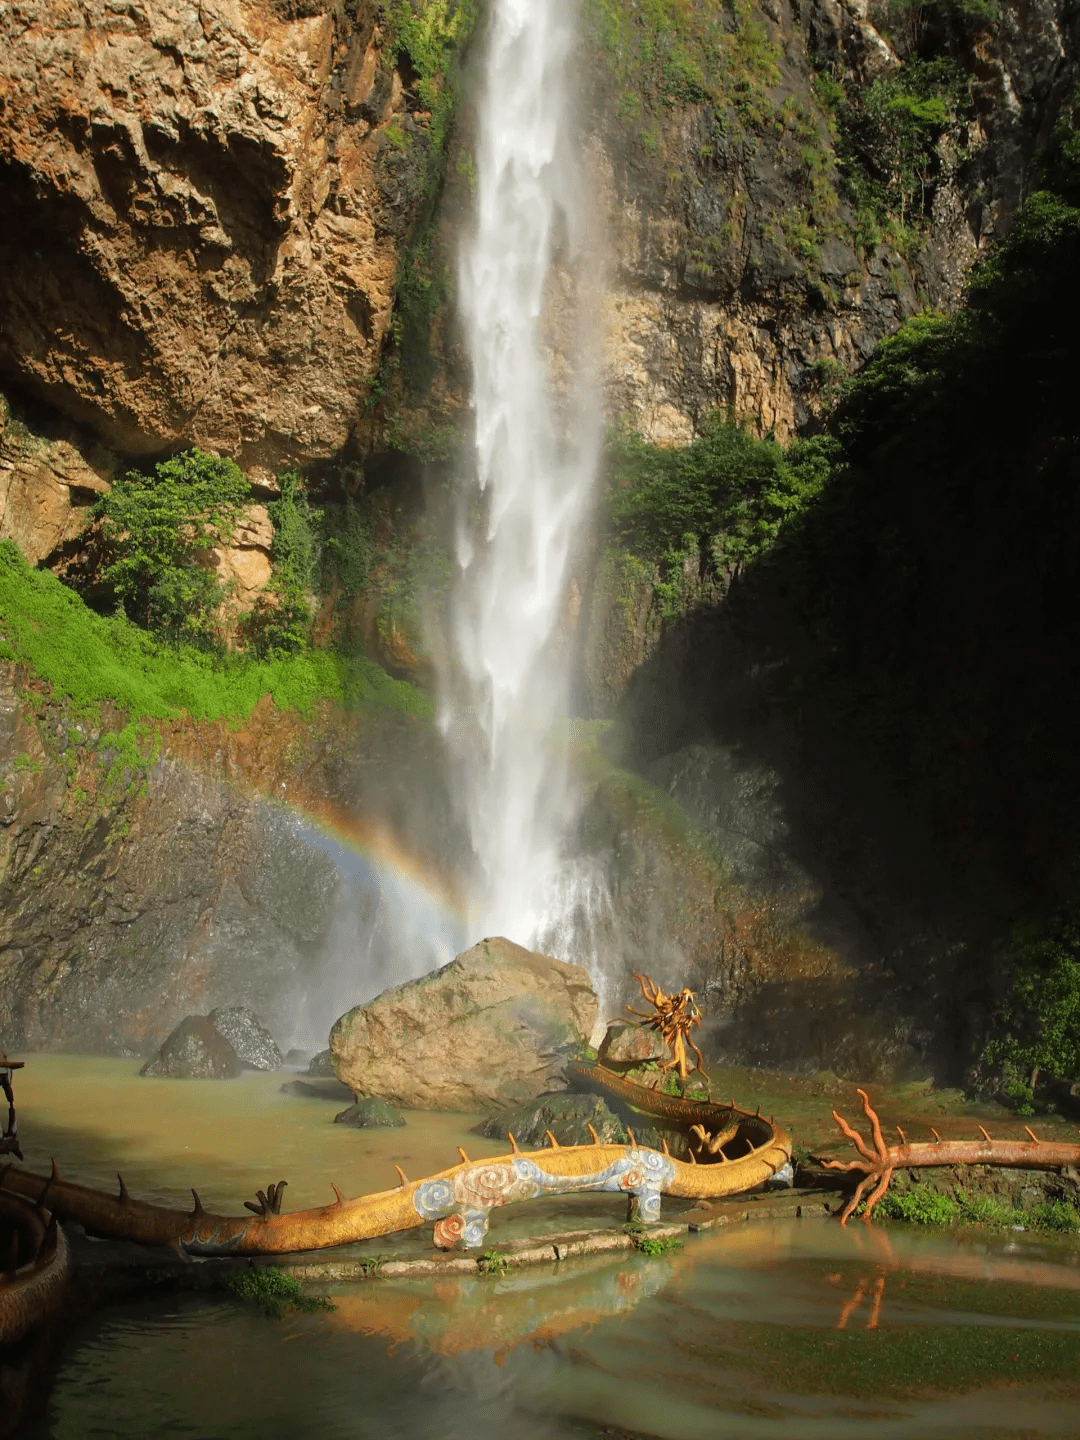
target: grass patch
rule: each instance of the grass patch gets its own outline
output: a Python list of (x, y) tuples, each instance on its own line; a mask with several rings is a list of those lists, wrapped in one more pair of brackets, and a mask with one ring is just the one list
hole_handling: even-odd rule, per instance
[(162, 643), (121, 615), (99, 616), (48, 571), (32, 571), (13, 541), (0, 541), (0, 636), (4, 658), (21, 661), (80, 710), (91, 710), (110, 702), (126, 712), (131, 721), (176, 718), (185, 713), (192, 719), (245, 719), (267, 693), (279, 708), (311, 716), (317, 702), (326, 699), (353, 710), (375, 703), (429, 721), (433, 715), (433, 701), (409, 683), (393, 679), (364, 656), (310, 651), (263, 660), (232, 654), (216, 655), (191, 648)]
[(1027, 1230), (1061, 1233), (1080, 1233), (1080, 1211), (1065, 1201), (1044, 1202), (1027, 1209), (1016, 1207), (994, 1197), (960, 1193), (954, 1198), (918, 1183), (905, 1191), (889, 1190), (875, 1209), (875, 1216), (924, 1225), (947, 1226), (955, 1224), (978, 1225), (1000, 1228), (1020, 1226)]
[(231, 1273), (226, 1286), (233, 1298), (241, 1303), (253, 1306), (270, 1318), (280, 1319), (290, 1311), (305, 1313), (333, 1310), (335, 1305), (325, 1299), (306, 1296), (298, 1280), (282, 1270), (270, 1267), (254, 1266)]

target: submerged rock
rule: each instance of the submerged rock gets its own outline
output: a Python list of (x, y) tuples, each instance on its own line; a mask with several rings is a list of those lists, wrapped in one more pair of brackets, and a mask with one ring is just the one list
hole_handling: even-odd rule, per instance
[(280, 1087), (280, 1093), (295, 1095), (299, 1097), (333, 1101), (337, 1103), (354, 1098), (353, 1092), (334, 1078), (311, 1081), (297, 1079), (283, 1083)]
[(169, 1078), (204, 1078), (221, 1079), (234, 1077), (240, 1073), (241, 1065), (234, 1048), (206, 1016), (187, 1016), (168, 1036), (157, 1055), (145, 1064), (139, 1072), (142, 1076)]
[(217, 1008), (211, 1011), (208, 1018), (221, 1035), (230, 1043), (243, 1064), (259, 1070), (277, 1070), (283, 1062), (280, 1050), (272, 1036), (255, 1013), (245, 1006)]
[(316, 1054), (311, 1058), (307, 1071), (308, 1076), (320, 1078), (327, 1077), (334, 1078), (334, 1072), (330, 1050), (326, 1049)]
[(335, 1116), (335, 1123), (345, 1124), (360, 1128), (387, 1128), (404, 1126), (406, 1122), (400, 1112), (386, 1101), (378, 1097), (369, 1096), (352, 1105)]
[(589, 1038), (597, 1017), (597, 999), (584, 969), (526, 950), (502, 938), (486, 939), (434, 973), (385, 992), (368, 1005), (350, 1011), (335, 1023), (329, 1041), (336, 1075), (359, 1096), (378, 1095), (406, 1108), (466, 1111), (519, 1103), (560, 1083), (565, 1063)]

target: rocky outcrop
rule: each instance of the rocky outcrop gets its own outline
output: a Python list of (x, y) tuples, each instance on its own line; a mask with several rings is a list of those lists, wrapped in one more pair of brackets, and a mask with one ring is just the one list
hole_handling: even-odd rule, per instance
[(234, 1049), (207, 1016), (188, 1016), (172, 1032), (163, 1043), (157, 1055), (145, 1064), (139, 1072), (144, 1077), (189, 1079), (224, 1079), (236, 1077), (241, 1071), (240, 1061)]
[(540, 1095), (534, 1100), (499, 1112), (483, 1124), (480, 1132), (489, 1138), (503, 1140), (511, 1133), (521, 1148), (543, 1148), (549, 1131), (561, 1145), (589, 1145), (593, 1140), (590, 1124), (601, 1143), (627, 1143), (625, 1126), (600, 1097), (565, 1093)]
[(585, 971), (497, 938), (484, 940), (437, 972), (383, 993), (372, 1003), (341, 1016), (331, 1032), (331, 1049), (336, 1075), (360, 1097), (380, 1096), (407, 1108), (466, 1111), (507, 1104), (533, 1096), (560, 1078), (567, 1059), (589, 1038), (597, 1019), (597, 1000)]
[(399, 240), (419, 191), (380, 166), (385, 126), (407, 109), (400, 79), (382, 54), (374, 3), (282, 5), (270, 0), (29, 1), (0, 11), (0, 303), (6, 317), (0, 340), (0, 373), (128, 456), (193, 444), (234, 456), (253, 478), (339, 451), (356, 425), (389, 319)]
[[(244, 724), (176, 722), (158, 727), (156, 741), (121, 759), (115, 742), (124, 720), (107, 712), (92, 722), (35, 689), (26, 671), (5, 662), (0, 665), (0, 1026), (8, 1044), (17, 1048), (145, 1055), (183, 1016), (240, 1004), (257, 1013), (282, 1040), (322, 1036), (356, 990), (341, 991), (335, 943), (355, 943), (358, 914), (377, 931), (384, 964), (404, 964), (378, 892), (355, 900), (318, 838), (281, 799), (347, 827), (358, 814), (371, 831), (405, 837), (417, 857), (425, 855), (425, 835), (452, 833), (449, 819), (429, 829), (432, 815), (445, 807), (429, 732), (408, 717), (377, 709), (348, 716), (332, 711), (307, 720), (275, 710), (268, 696)], [(423, 822), (414, 836), (411, 779), (424, 773)], [(330, 939), (349, 916), (354, 939)], [(370, 967), (369, 995), (378, 985), (377, 959)]]
[(282, 1055), (273, 1037), (254, 1012), (241, 1006), (215, 1008), (207, 1018), (215, 1028), (230, 1044), (243, 1065), (259, 1070), (276, 1070), (282, 1065)]

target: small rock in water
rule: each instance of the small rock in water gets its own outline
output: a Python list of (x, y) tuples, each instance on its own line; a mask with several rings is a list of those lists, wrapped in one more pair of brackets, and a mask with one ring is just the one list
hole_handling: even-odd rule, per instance
[(366, 1097), (335, 1116), (335, 1123), (346, 1124), (362, 1128), (383, 1128), (404, 1126), (406, 1122), (400, 1112), (386, 1101), (378, 1097)]
[(277, 1070), (283, 1063), (280, 1050), (273, 1038), (255, 1013), (245, 1007), (221, 1007), (210, 1011), (209, 1020), (224, 1038), (231, 1044), (242, 1064), (258, 1070)]
[(283, 1065), (292, 1067), (306, 1069), (313, 1057), (313, 1052), (292, 1048), (285, 1054)]
[(158, 1054), (146, 1063), (139, 1072), (142, 1076), (169, 1078), (231, 1078), (240, 1073), (241, 1065), (234, 1048), (206, 1016), (189, 1016), (184, 1019), (165, 1040)]
[(331, 1062), (331, 1051), (327, 1048), (313, 1056), (308, 1067), (308, 1075), (312, 1077), (334, 1077), (334, 1072)]

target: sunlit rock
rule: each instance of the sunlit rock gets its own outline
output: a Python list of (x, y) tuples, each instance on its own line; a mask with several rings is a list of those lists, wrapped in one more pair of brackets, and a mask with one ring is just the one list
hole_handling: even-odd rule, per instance
[(283, 1063), (281, 1052), (273, 1037), (253, 1011), (244, 1006), (216, 1008), (210, 1012), (209, 1020), (217, 1030), (232, 1046), (242, 1064), (260, 1070), (277, 1070)]
[(336, 1075), (360, 1097), (378, 1095), (406, 1108), (467, 1111), (521, 1102), (560, 1083), (565, 1063), (590, 1035), (597, 1018), (597, 1000), (585, 969), (525, 950), (502, 938), (484, 940), (436, 972), (383, 993), (367, 1006), (358, 1007), (337, 1020), (329, 1040)]

